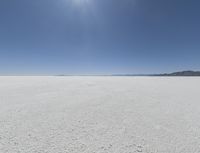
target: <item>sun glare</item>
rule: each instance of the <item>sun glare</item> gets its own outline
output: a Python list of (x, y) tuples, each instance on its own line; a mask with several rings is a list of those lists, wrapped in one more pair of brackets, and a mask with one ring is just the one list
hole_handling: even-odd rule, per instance
[(72, 4), (73, 7), (77, 9), (83, 13), (83, 12), (86, 13), (91, 12), (92, 11), (93, 13), (95, 5), (94, 2), (94, 0), (71, 0)]
[(78, 5), (86, 4), (90, 3), (91, 0), (73, 0), (75, 4), (76, 3)]

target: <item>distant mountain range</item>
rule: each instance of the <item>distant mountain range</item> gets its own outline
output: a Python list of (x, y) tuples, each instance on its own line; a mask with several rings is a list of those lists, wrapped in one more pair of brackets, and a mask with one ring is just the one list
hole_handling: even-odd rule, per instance
[(159, 74), (156, 76), (200, 76), (200, 71), (181, 71), (179, 72), (167, 73), (163, 74)]
[(190, 71), (182, 71), (170, 73), (156, 74), (117, 74), (111, 76), (200, 76), (200, 71), (192, 71), (188, 70)]
[(170, 73), (156, 74), (121, 74), (105, 75), (64, 75), (66, 74), (56, 75), (57, 76), (200, 76), (200, 71), (194, 71), (188, 70), (190, 71), (182, 71)]

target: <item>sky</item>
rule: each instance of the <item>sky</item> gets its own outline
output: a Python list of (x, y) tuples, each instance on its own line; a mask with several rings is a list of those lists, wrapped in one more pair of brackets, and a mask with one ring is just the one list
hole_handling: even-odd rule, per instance
[(0, 75), (50, 75), (69, 74), (73, 75), (88, 74), (142, 74), (170, 72), (184, 70), (200, 70), (200, 0), (0, 0)]

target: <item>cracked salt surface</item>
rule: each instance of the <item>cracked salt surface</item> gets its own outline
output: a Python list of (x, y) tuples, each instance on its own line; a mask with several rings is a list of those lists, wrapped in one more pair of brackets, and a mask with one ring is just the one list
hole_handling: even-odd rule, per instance
[(200, 153), (200, 78), (196, 77), (187, 78), (183, 77), (0, 77), (0, 153), (100, 153), (181, 153)]

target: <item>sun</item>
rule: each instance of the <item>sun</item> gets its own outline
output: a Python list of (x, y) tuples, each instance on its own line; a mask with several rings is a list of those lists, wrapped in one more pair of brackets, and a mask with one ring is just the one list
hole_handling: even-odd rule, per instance
[(89, 4), (91, 0), (73, 0), (75, 4), (80, 5), (82, 5)]
[(91, 13), (91, 14), (95, 14), (94, 13), (96, 9), (95, 0), (70, 0), (71, 5), (72, 9), (73, 9), (81, 13), (83, 13), (83, 15)]

